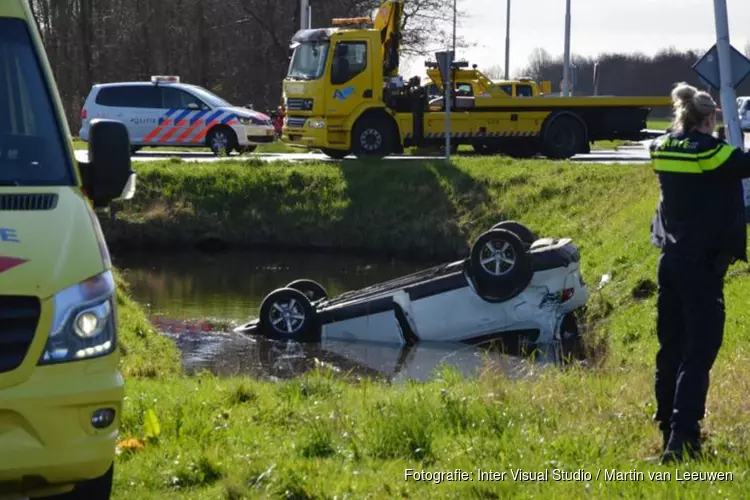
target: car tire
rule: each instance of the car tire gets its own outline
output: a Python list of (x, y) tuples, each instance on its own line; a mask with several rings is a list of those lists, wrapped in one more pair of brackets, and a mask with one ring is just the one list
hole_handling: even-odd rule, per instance
[(519, 294), (529, 283), (533, 275), (530, 256), (522, 240), (514, 233), (506, 229), (493, 229), (479, 236), (472, 247), (470, 258), (470, 265), (479, 293), (494, 301), (505, 301)]
[(394, 147), (394, 134), (392, 128), (384, 118), (378, 117), (363, 117), (358, 120), (355, 125), (352, 132), (352, 149), (354, 154), (359, 158), (381, 158), (393, 153)]
[(491, 228), (491, 230), (500, 229), (505, 229), (513, 233), (520, 238), (523, 243), (530, 246), (536, 241), (538, 240), (538, 236), (526, 226), (516, 221), (502, 221)]
[[(266, 336), (277, 339), (307, 340), (314, 331), (317, 321), (316, 312), (307, 296), (300, 291), (292, 288), (280, 288), (267, 295), (262, 302), (260, 309), (259, 323), (260, 329)], [(292, 315), (284, 318), (284, 313)]]
[(321, 148), (321, 151), (327, 156), (333, 159), (342, 160), (351, 153), (349, 151), (345, 151), (333, 149), (325, 148)]
[(76, 484), (73, 490), (69, 492), (45, 497), (45, 500), (109, 500), (111, 496), (113, 482), (113, 478), (114, 462), (102, 476)]
[(296, 289), (306, 295), (311, 302), (316, 302), (316, 301), (328, 298), (328, 294), (325, 288), (320, 284), (315, 281), (307, 279), (300, 279), (292, 282), (287, 285), (286, 288)]
[(237, 146), (237, 140), (235, 132), (228, 127), (219, 125), (211, 129), (206, 138), (206, 144), (216, 156), (229, 155)]
[(574, 156), (583, 150), (586, 143), (586, 136), (584, 126), (578, 119), (573, 116), (565, 115), (560, 115), (552, 118), (552, 120), (544, 129), (542, 140), (542, 152), (548, 159), (567, 159)]

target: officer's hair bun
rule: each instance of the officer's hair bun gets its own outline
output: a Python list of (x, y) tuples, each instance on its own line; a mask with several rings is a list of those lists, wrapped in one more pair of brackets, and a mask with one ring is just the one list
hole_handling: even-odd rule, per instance
[(676, 85), (671, 94), (673, 102), (674, 114), (674, 128), (679, 131), (688, 131), (700, 125), (704, 119), (716, 111), (717, 105), (713, 98), (706, 92), (684, 82), (681, 82)]

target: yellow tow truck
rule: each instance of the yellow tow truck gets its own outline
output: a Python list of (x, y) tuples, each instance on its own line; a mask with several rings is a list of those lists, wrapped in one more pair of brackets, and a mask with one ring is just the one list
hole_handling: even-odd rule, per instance
[(0, 499), (25, 497), (73, 500), (107, 499), (111, 497), (116, 446), (123, 408), (124, 382), (120, 367), (116, 288), (109, 252), (93, 207), (107, 206), (112, 199), (133, 197), (136, 178), (130, 163), (130, 138), (123, 122), (96, 119), (92, 121), (87, 161), (77, 161), (56, 84), (28, 0), (1, 0), (0, 13)]
[[(445, 142), (446, 113), (443, 105), (430, 107), (428, 94), (419, 76), (406, 81), (398, 74), (400, 29), (405, 0), (388, 0), (381, 5), (374, 20), (367, 18), (333, 19), (333, 27), (300, 30), (292, 38), (289, 71), (283, 83), (283, 103), (285, 116), (281, 140), (291, 145), (319, 149), (332, 158), (342, 158), (352, 153), (358, 157), (380, 157), (403, 152), (405, 147), (438, 147)], [(514, 96), (502, 90), (503, 82), (494, 83), (474, 68), (471, 72), (480, 87), (488, 87), (479, 95), (451, 97), (451, 140), (454, 145), (468, 144), (485, 153), (527, 157), (541, 153), (549, 158), (562, 159), (590, 151), (590, 143), (601, 140), (641, 140), (647, 138), (646, 121), (652, 107), (668, 107), (672, 103), (668, 97), (562, 97), (548, 95), (520, 96), (517, 84)], [(460, 64), (454, 64), (451, 74), (460, 70)]]

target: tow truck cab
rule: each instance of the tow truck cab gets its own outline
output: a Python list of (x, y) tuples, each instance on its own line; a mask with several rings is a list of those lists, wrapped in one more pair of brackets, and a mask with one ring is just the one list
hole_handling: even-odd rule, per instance
[(114, 454), (122, 410), (123, 380), (119, 367), (116, 290), (108, 250), (93, 208), (134, 194), (135, 176), (130, 163), (130, 141), (123, 123), (101, 119), (92, 123), (88, 162), (76, 162), (71, 137), (57, 89), (28, 0), (4, 0), (0, 5), (0, 118), (0, 498), (63, 494), (72, 491), (66, 498), (110, 498)]

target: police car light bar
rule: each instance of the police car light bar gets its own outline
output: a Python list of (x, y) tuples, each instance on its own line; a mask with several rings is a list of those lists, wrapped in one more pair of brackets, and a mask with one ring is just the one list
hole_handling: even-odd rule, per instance
[(151, 82), (154, 83), (164, 82), (173, 83), (177, 83), (181, 82), (179, 76), (172, 76), (154, 75), (156, 76), (151, 76)]

